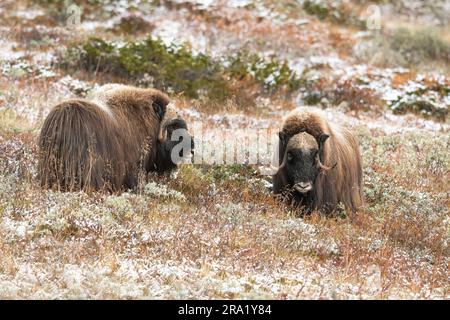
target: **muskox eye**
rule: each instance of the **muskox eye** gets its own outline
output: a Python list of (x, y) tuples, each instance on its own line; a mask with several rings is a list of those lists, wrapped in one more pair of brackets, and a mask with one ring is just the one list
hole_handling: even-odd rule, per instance
[(292, 161), (293, 160), (293, 156), (292, 153), (288, 152), (287, 155), (287, 159), (288, 161)]

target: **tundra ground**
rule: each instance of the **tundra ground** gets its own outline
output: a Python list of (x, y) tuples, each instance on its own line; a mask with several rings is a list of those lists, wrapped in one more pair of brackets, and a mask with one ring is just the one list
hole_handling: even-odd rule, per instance
[[(4, 1), (0, 7), (0, 298), (22, 299), (107, 298), (135, 299), (160, 298), (219, 298), (330, 299), (375, 298), (450, 299), (449, 130), (449, 40), (447, 15), (437, 15), (424, 6), (411, 13), (407, 6), (390, 9), (401, 25), (384, 22), (382, 30), (375, 34), (362, 28), (366, 1), (350, 1), (345, 5), (312, 6), (303, 1), (227, 1), (216, 5), (203, 1), (110, 1), (78, 2), (83, 14), (75, 32), (67, 27), (67, 17), (54, 1)], [(158, 85), (159, 81), (172, 84), (166, 88), (189, 122), (202, 120), (207, 128), (246, 129), (262, 126), (276, 128), (286, 112), (299, 105), (310, 104), (323, 109), (329, 120), (350, 127), (359, 139), (363, 159), (366, 210), (351, 218), (342, 210), (330, 218), (316, 213), (302, 218), (295, 209), (273, 198), (270, 191), (271, 179), (261, 174), (258, 165), (183, 165), (170, 176), (150, 176), (137, 190), (119, 194), (60, 193), (41, 189), (36, 181), (37, 139), (42, 122), (53, 105), (70, 97), (83, 97), (97, 85), (110, 82), (124, 82), (143, 86)], [(157, 58), (166, 61), (164, 73), (155, 73), (134, 59), (131, 69), (124, 51), (85, 51), (93, 33), (112, 44), (130, 42), (128, 50), (140, 48), (137, 42), (150, 36), (162, 39)], [(231, 56), (238, 49), (250, 54), (232, 66), (222, 65), (219, 58)], [(194, 80), (182, 73), (172, 77), (176, 60), (197, 72)], [(187, 43), (186, 51), (173, 58), (172, 44)], [(410, 25), (411, 15), (427, 28), (418, 31)], [(75, 48), (82, 54), (71, 56), (66, 53)], [(208, 64), (197, 58), (199, 53), (208, 57)], [(409, 34), (394, 31), (401, 27), (409, 28)], [(208, 87), (204, 95), (196, 85)]]

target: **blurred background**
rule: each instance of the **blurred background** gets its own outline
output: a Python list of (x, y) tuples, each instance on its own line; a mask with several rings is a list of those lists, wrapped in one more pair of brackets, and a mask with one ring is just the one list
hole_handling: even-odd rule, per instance
[[(3, 0), (0, 6), (2, 43), (0, 53), (2, 75), (10, 80), (35, 79), (62, 86), (76, 96), (84, 96), (96, 83), (117, 82), (154, 87), (189, 100), (203, 111), (227, 110), (274, 114), (277, 110), (302, 105), (314, 105), (323, 108), (338, 107), (342, 112), (358, 115), (361, 111), (376, 114), (391, 111), (395, 114), (411, 113), (434, 120), (445, 121), (448, 115), (450, 40), (449, 30), (450, 2), (445, 0), (431, 1), (398, 0), (394, 1), (364, 1), (358, 0), (336, 1), (304, 0), (259, 1), (241, 0), (219, 1), (204, 0), (200, 1), (110, 1), (106, 0), (74, 1), (41, 0), (19, 1)], [(21, 110), (31, 114), (37, 110)]]
[[(159, 1), (131, 0), (0, 0), (0, 298), (98, 298), (140, 299), (144, 298), (367, 299), (449, 299), (450, 219), (450, 141), (448, 116), (450, 103), (450, 1), (386, 0), (369, 1), (281, 0)], [(350, 219), (342, 207), (332, 218), (316, 213), (302, 218), (298, 210), (273, 198), (270, 178), (260, 173), (258, 166), (244, 165), (182, 166), (171, 176), (153, 176), (137, 190), (118, 194), (61, 193), (41, 189), (36, 182), (37, 162), (37, 138), (44, 119), (53, 106), (69, 98), (86, 98), (95, 87), (112, 82), (165, 90), (189, 124), (200, 120), (206, 129), (230, 130), (234, 139), (240, 129), (278, 129), (285, 113), (304, 104), (322, 109), (329, 121), (349, 127), (359, 140), (363, 162), (366, 211)], [(196, 148), (205, 141), (195, 141)]]

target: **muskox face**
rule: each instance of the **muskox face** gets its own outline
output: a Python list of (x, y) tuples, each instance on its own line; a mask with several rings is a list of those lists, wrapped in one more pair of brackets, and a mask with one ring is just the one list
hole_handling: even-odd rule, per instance
[(157, 172), (162, 172), (169, 171), (175, 169), (177, 165), (192, 154), (194, 149), (194, 138), (189, 134), (186, 122), (179, 118), (165, 121), (162, 132), (163, 133), (158, 142), (158, 147), (155, 166)]
[(319, 165), (320, 161), (320, 154), (323, 144), (329, 136), (325, 134), (316, 140), (313, 136), (305, 132), (300, 133), (288, 138), (280, 131), (280, 142), (285, 146), (281, 149), (285, 150), (282, 162), (288, 185), (287, 187), (292, 189), (302, 194), (305, 194), (312, 191), (314, 187), (314, 183), (321, 170)]
[(166, 133), (165, 149), (167, 153), (170, 157), (173, 164), (179, 163), (181, 159), (189, 157), (194, 151), (194, 138), (189, 134), (186, 122), (181, 119), (173, 119), (167, 123), (165, 127)]

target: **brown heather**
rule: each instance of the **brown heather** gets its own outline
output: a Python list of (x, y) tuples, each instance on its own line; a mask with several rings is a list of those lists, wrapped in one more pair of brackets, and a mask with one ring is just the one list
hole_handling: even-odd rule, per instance
[[(420, 89), (420, 97), (428, 96), (448, 114), (443, 98), (447, 96), (449, 61), (424, 60), (403, 70), (395, 70), (397, 56), (371, 45), (379, 32), (360, 32), (343, 24), (335, 25), (306, 13), (295, 0), (249, 1), (249, 6), (232, 8), (224, 1), (214, 7), (191, 5), (180, 10), (173, 1), (153, 1), (146, 13), (144, 7), (134, 8), (135, 1), (102, 1), (109, 6), (98, 5), (99, 1), (76, 1), (83, 9), (80, 26), (74, 31), (66, 28), (64, 1), (1, 0), (0, 8), (0, 299), (363, 299), (450, 299), (449, 273), (450, 253), (450, 140), (448, 120), (437, 122), (430, 116), (392, 114), (382, 95), (396, 91), (406, 99), (408, 87)], [(138, 84), (131, 79), (80, 70), (68, 74), (52, 63), (52, 58), (75, 42), (84, 41), (94, 34), (109, 41), (131, 40), (106, 28), (121, 19), (116, 14), (124, 10), (139, 11), (154, 27), (151, 35), (174, 37), (200, 51), (205, 44), (207, 53), (219, 56), (248, 42), (251, 53), (273, 54), (293, 64), (292, 69), (305, 65), (305, 93), (319, 92), (317, 102), (331, 124), (346, 126), (359, 141), (363, 172), (364, 210), (350, 218), (340, 205), (332, 217), (316, 212), (300, 218), (295, 208), (274, 198), (270, 190), (270, 178), (260, 175), (255, 166), (181, 166), (171, 175), (150, 175), (148, 182), (139, 179), (137, 191), (112, 194), (101, 192), (61, 192), (41, 188), (38, 178), (38, 141), (44, 118), (53, 106), (69, 99), (79, 99), (95, 86), (110, 82)], [(238, 91), (242, 102), (212, 103), (207, 99), (191, 99), (185, 95), (170, 94), (175, 106), (186, 109), (186, 121), (204, 120), (207, 128), (245, 129), (271, 124), (277, 128), (288, 111), (294, 109), (301, 101), (280, 96), (261, 96), (246, 78), (230, 85)], [(421, 28), (435, 20), (426, 7), (438, 2), (403, 0), (417, 4), (383, 11), (383, 32), (412, 17), (407, 28)], [(358, 13), (374, 1), (349, 0), (348, 5)], [(441, 39), (450, 40), (450, 27), (442, 25), (439, 29)], [(367, 56), (355, 52), (360, 45), (368, 45)], [(371, 66), (369, 61), (389, 59), (386, 65)], [(377, 1), (376, 5), (389, 6), (389, 1)], [(444, 10), (434, 10), (445, 21)], [(151, 79), (146, 78), (142, 85), (150, 87)], [(343, 84), (348, 78), (355, 90)], [(326, 101), (321, 94), (332, 89)], [(438, 93), (428, 79), (439, 85)], [(423, 74), (430, 69), (436, 77)], [(406, 76), (399, 84), (394, 78)], [(133, 34), (133, 43), (142, 36)], [(410, 49), (398, 53), (410, 55)]]

